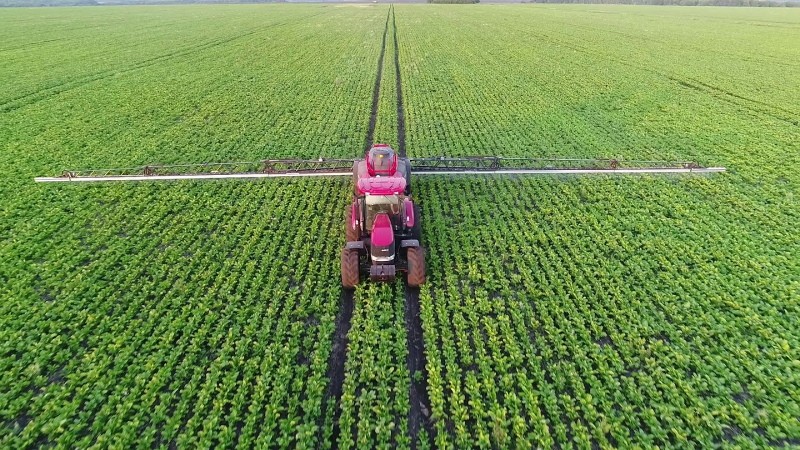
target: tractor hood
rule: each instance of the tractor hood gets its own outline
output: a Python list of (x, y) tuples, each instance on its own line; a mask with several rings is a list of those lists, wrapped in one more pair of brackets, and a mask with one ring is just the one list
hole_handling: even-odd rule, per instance
[(371, 244), (374, 246), (383, 247), (387, 247), (392, 245), (394, 241), (394, 233), (390, 218), (386, 213), (381, 213), (376, 215), (371, 234)]
[(385, 213), (379, 213), (375, 218), (371, 234), (371, 245), (370, 251), (372, 261), (376, 263), (385, 264), (393, 262), (395, 255), (394, 234), (392, 224), (389, 216)]

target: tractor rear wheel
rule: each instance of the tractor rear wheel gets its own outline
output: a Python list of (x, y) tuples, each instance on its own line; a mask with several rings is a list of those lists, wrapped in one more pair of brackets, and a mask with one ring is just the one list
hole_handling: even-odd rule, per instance
[(359, 163), (360, 162), (356, 161), (353, 166), (353, 172), (352, 176), (353, 186), (353, 192), (356, 197), (360, 195), (361, 194), (358, 188), (358, 183), (359, 179), (358, 175)]
[(342, 286), (347, 289), (355, 288), (359, 283), (360, 279), (359, 266), (359, 251), (356, 249), (348, 249), (346, 248), (342, 250), (341, 261), (341, 270)]
[(352, 207), (348, 206), (346, 210), (345, 217), (345, 230), (346, 238), (347, 242), (360, 241), (360, 228), (353, 229), (352, 225)]
[(424, 249), (421, 247), (411, 247), (407, 249), (407, 261), (408, 267), (407, 280), (407, 284), (412, 287), (418, 287), (425, 283), (426, 279), (424, 253)]

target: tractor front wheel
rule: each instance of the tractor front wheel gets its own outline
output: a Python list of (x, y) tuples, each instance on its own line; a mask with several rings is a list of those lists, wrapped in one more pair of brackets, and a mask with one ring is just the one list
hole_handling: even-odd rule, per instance
[(407, 249), (407, 261), (408, 267), (407, 280), (407, 284), (412, 287), (418, 287), (425, 283), (426, 279), (424, 253), (424, 249), (421, 247), (411, 247)]
[(346, 249), (348, 248), (342, 250), (341, 261), (341, 270), (342, 286), (347, 289), (353, 289), (358, 285), (360, 280), (359, 265), (359, 251), (356, 249)]

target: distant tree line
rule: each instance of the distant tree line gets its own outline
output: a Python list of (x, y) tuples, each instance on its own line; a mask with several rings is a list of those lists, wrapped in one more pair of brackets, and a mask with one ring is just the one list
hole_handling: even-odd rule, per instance
[(800, 7), (800, 2), (768, 0), (521, 0), (522, 3), (557, 3), (561, 4), (565, 3), (596, 4), (618, 4), (641, 5), (666, 5), (689, 6), (733, 6), (756, 7)]
[(269, 3), (282, 2), (286, 0), (0, 0), (0, 7), (37, 7), (60, 6), (97, 6), (120, 5), (156, 5), (179, 4), (210, 3), (227, 3), (231, 4), (248, 3)]
[(98, 5), (97, 1), (93, 0), (0, 0), (0, 7), (29, 7), (52, 6), (81, 6)]
[[(775, 7), (800, 7), (800, 1), (758, 0), (509, 0), (500, 0), (505, 3), (518, 2), (523, 3), (576, 4), (618, 4), (641, 5), (711, 6)], [(288, 0), (0, 0), (0, 7), (18, 7), (55, 6), (79, 6), (169, 4), (214, 3), (267, 3), (284, 2)], [(427, 0), (428, 3), (437, 4), (478, 4), (480, 0)], [(371, 0), (363, 0), (367, 3)]]

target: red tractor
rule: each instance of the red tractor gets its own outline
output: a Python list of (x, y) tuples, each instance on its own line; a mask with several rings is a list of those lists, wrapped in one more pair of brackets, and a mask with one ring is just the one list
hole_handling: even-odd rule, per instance
[(374, 281), (393, 281), (398, 272), (406, 272), (408, 286), (417, 287), (425, 282), (424, 250), (420, 245), (419, 211), (412, 201), (410, 183), (411, 165), (408, 159), (399, 157), (391, 147), (385, 144), (375, 144), (368, 151), (364, 160), (353, 162), (354, 198), (346, 213), (346, 245), (342, 252), (341, 261), (342, 285), (346, 288), (353, 288), (360, 282), (362, 275)]

